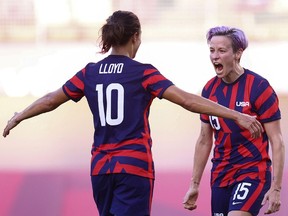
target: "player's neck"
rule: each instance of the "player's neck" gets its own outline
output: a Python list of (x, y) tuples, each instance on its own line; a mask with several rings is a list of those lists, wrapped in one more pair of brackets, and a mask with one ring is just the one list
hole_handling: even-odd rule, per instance
[(125, 46), (119, 46), (117, 47), (112, 47), (111, 55), (119, 55), (126, 56), (130, 58), (131, 58), (131, 55), (129, 51), (130, 49)]

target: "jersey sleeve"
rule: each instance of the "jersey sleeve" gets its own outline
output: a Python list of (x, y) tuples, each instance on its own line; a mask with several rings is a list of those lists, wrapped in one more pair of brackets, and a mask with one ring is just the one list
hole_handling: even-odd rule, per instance
[(281, 113), (279, 107), (279, 100), (277, 94), (267, 80), (264, 80), (259, 83), (257, 90), (258, 88), (257, 94), (254, 105), (255, 110), (257, 110), (257, 113), (259, 117), (259, 120), (263, 123), (274, 121), (280, 119), (281, 119)]
[[(210, 79), (212, 80), (209, 80), (203, 88), (201, 94), (202, 97), (209, 99), (209, 94), (211, 87), (211, 86), (214, 81), (214, 79)], [(209, 119), (209, 115), (205, 114), (200, 114), (200, 120), (205, 123), (210, 123)]]
[(162, 99), (162, 96), (166, 89), (172, 85), (174, 85), (173, 82), (168, 79), (160, 73), (157, 69), (153, 67), (154, 68), (148, 69), (147, 68), (144, 72), (144, 80), (142, 83), (142, 85), (146, 91), (150, 92), (154, 97), (159, 97), (157, 98)]
[(86, 69), (85, 68), (83, 69), (77, 73), (62, 86), (62, 88), (64, 92), (69, 98), (75, 102), (77, 102), (81, 100), (81, 99), (84, 95), (84, 81), (85, 73)]

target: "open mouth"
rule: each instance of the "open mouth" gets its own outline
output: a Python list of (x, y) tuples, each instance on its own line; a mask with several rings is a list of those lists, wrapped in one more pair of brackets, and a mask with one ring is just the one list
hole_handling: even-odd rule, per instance
[(223, 67), (223, 65), (219, 63), (214, 63), (214, 67), (216, 71), (222, 71)]

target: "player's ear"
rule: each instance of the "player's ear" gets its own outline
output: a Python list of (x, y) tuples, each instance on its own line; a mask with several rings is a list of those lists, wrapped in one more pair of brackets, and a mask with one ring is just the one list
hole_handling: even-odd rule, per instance
[(236, 50), (235, 56), (238, 61), (240, 61), (241, 58), (243, 53), (243, 49), (241, 47), (237, 52)]
[(137, 39), (136, 33), (134, 33), (132, 37), (133, 44), (134, 43), (135, 43)]
[(137, 32), (132, 35), (132, 41), (135, 43), (138, 39), (139, 41), (140, 34), (141, 33)]

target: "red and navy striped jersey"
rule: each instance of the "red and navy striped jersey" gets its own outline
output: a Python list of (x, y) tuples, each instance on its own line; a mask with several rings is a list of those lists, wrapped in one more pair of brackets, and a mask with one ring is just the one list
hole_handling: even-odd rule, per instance
[(157, 97), (161, 99), (164, 91), (174, 83), (164, 77), (156, 68), (149, 64), (144, 64), (136, 61), (125, 56), (114, 55), (110, 55), (97, 63), (90, 63), (75, 75), (63, 85), (63, 89), (66, 95), (71, 99), (77, 103), (84, 95), (88, 102), (91, 111), (93, 115), (94, 127), (94, 142), (92, 147), (91, 170), (91, 175), (96, 175), (114, 173), (127, 173), (149, 178), (154, 178), (154, 165), (151, 151), (152, 141), (150, 134), (150, 128), (148, 119), (150, 107), (153, 100)]
[[(241, 127), (231, 120), (200, 114), (201, 121), (211, 124), (214, 132), (214, 150), (212, 159), (211, 180), (211, 185), (215, 187), (224, 187), (233, 183), (241, 180), (248, 176), (251, 178), (259, 178), (265, 181), (265, 172), (271, 172), (271, 160), (269, 156), (269, 140), (265, 131), (260, 138), (252, 139), (249, 131)], [(259, 121), (263, 123), (279, 120), (281, 117), (278, 98), (275, 92), (267, 80), (259, 75), (245, 68), (245, 71), (235, 82), (228, 84), (224, 82), (216, 76), (207, 82), (202, 91), (202, 96), (210, 99), (224, 106), (237, 111), (251, 115), (256, 116)]]

